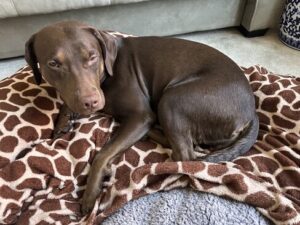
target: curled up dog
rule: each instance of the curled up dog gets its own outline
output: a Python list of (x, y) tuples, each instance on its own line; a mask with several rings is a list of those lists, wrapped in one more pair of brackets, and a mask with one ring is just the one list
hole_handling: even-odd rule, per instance
[[(63, 114), (67, 111), (82, 115), (87, 115), (100, 111), (113, 116), (121, 125), (110, 140), (96, 156), (92, 164), (82, 202), (82, 210), (85, 214), (92, 208), (101, 189), (103, 177), (109, 172), (109, 163), (111, 159), (131, 146), (146, 135), (164, 145), (168, 145), (173, 149), (172, 156), (175, 161), (200, 160), (215, 162), (232, 160), (248, 151), (255, 142), (258, 132), (258, 120), (255, 110), (254, 96), (248, 82), (239, 67), (229, 58), (220, 52), (208, 46), (198, 43), (174, 38), (158, 37), (124, 37), (110, 34), (79, 22), (61, 22), (44, 28), (32, 36), (26, 44), (25, 57), (28, 63), (32, 67), (37, 84), (41, 83), (42, 77), (58, 91), (65, 103)], [(158, 123), (162, 129), (162, 134), (152, 127)], [(56, 126), (63, 127), (66, 121), (61, 118)]]

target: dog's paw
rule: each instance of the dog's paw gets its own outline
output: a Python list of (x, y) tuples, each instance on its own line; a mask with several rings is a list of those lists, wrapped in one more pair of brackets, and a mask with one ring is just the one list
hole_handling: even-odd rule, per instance
[(89, 200), (87, 199), (83, 199), (81, 207), (81, 212), (84, 216), (85, 215), (91, 212), (94, 206), (95, 202), (96, 201)]
[(79, 114), (70, 112), (72, 113), (61, 114), (63, 113), (60, 114), (57, 122), (54, 129), (53, 134), (53, 139), (56, 139), (71, 131), (73, 129), (75, 120), (79, 118)]
[(53, 139), (57, 139), (61, 137), (66, 133), (64, 132), (60, 129), (55, 129), (53, 132), (52, 137)]
[(180, 161), (195, 161), (196, 159), (196, 155), (194, 151), (172, 151), (172, 158), (175, 162)]
[[(82, 214), (86, 214), (88, 213), (94, 208), (96, 200), (99, 196), (103, 187), (104, 182), (105, 183), (104, 179), (106, 175), (111, 175), (111, 166), (107, 166), (105, 162), (103, 166), (104, 159), (100, 157), (98, 157), (102, 155), (97, 154), (95, 158), (92, 165), (87, 181), (87, 185), (81, 201), (81, 210)], [(103, 151), (104, 150), (105, 146), (102, 150)]]
[(96, 201), (96, 197), (95, 197), (92, 195), (86, 192), (85, 192), (83, 197), (81, 201), (81, 211), (83, 215), (84, 213), (84, 215), (89, 213), (90, 212), (91, 212), (94, 207)]
[(209, 155), (211, 152), (209, 149), (205, 149), (200, 147), (201, 146), (195, 146), (194, 150), (195, 152), (196, 158), (199, 160), (205, 159), (205, 157)]
[(73, 127), (73, 123), (69, 121), (67, 121), (66, 124), (62, 125), (63, 124), (59, 124), (59, 126), (56, 126), (53, 132), (53, 139), (55, 139), (59, 138), (70, 131), (71, 131)]

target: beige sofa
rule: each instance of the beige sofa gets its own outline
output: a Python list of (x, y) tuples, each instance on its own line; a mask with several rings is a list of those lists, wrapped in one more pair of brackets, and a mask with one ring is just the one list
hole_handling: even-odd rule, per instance
[(242, 30), (248, 35), (262, 34), (270, 25), (273, 10), (277, 1), (263, 0), (152, 0), (59, 0), (55, 1), (51, 0), (0, 0), (0, 59), (23, 55), (25, 42), (31, 34), (47, 24), (62, 20), (80, 20), (88, 23), (101, 29), (109, 29), (137, 35), (171, 35), (206, 30), (237, 26), (243, 26)]

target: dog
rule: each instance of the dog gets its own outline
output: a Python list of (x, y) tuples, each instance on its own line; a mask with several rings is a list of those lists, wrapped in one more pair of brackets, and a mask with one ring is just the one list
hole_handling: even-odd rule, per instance
[[(82, 115), (87, 115), (100, 111), (113, 116), (121, 125), (109, 141), (95, 157), (88, 177), (87, 186), (82, 201), (82, 212), (86, 213), (91, 210), (101, 189), (103, 177), (109, 173), (109, 162), (117, 155), (133, 145), (147, 134), (152, 138), (160, 143), (172, 146), (172, 157), (175, 161), (202, 160), (210, 162), (229, 161), (247, 152), (255, 142), (258, 134), (258, 119), (255, 109), (255, 102), (252, 90), (241, 69), (228, 57), (217, 50), (206, 45), (190, 41), (167, 37), (125, 37), (113, 35), (80, 22), (68, 21), (49, 25), (31, 36), (25, 47), (25, 59), (31, 67), (37, 84), (41, 83), (42, 77), (58, 91), (70, 111)], [(163, 136), (152, 127), (158, 123), (162, 129)], [(199, 157), (204, 153), (209, 153), (204, 157)]]

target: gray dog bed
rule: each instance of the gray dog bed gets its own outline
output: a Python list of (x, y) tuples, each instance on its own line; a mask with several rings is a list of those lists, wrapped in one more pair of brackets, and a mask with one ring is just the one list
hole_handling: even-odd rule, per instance
[(173, 225), (190, 225), (194, 224), (201, 225), (270, 225), (272, 223), (264, 217), (253, 207), (248, 205), (209, 194), (186, 189), (176, 189), (168, 192), (159, 192), (130, 202), (110, 217), (103, 222), (103, 225)]

